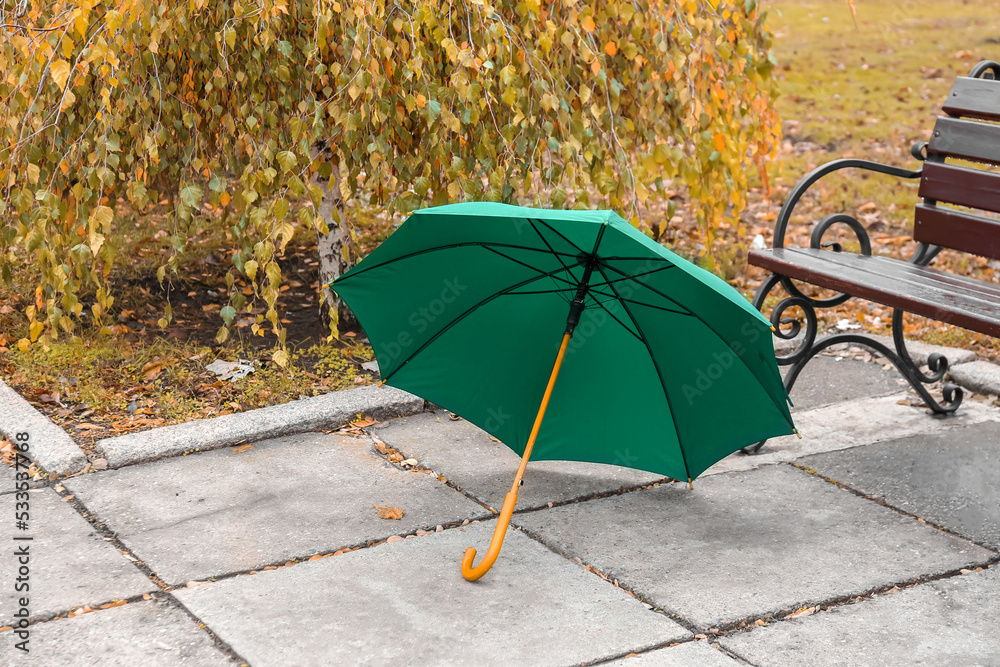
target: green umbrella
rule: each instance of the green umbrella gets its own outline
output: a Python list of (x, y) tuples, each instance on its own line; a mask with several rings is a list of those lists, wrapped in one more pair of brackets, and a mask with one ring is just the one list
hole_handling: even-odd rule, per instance
[(419, 210), (363, 261), (335, 281), (335, 288), (363, 325), (377, 355), (383, 381), (449, 409), (493, 435), (522, 456), (521, 466), (504, 504), (489, 553), (477, 568), (471, 566), (476, 551), (466, 550), (462, 573), (472, 581), (492, 567), (503, 539), (527, 460), (576, 460), (622, 465), (690, 481), (718, 460), (752, 442), (795, 432), (772, 349), (770, 322), (724, 281), (666, 250), (611, 211), (544, 210), (489, 203), (463, 203)]

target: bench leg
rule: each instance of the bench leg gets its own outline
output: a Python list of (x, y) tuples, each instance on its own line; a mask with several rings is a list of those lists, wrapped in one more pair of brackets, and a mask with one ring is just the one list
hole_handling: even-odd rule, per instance
[[(775, 337), (787, 340), (794, 339), (802, 330), (802, 324), (795, 318), (785, 317), (784, 313), (790, 308), (800, 307), (805, 316), (805, 330), (802, 343), (789, 354), (775, 357), (778, 364), (791, 366), (784, 379), (784, 387), (790, 393), (799, 375), (809, 361), (823, 350), (837, 344), (846, 343), (864, 346), (889, 360), (935, 414), (950, 414), (957, 410), (963, 400), (963, 390), (958, 386), (948, 383), (942, 387), (943, 400), (939, 402), (930, 394), (925, 385), (941, 381), (948, 370), (948, 360), (940, 354), (931, 354), (928, 359), (929, 374), (923, 373), (907, 351), (902, 322), (904, 311), (897, 309), (893, 311), (892, 330), (895, 350), (865, 335), (849, 333), (834, 334), (817, 340), (817, 320), (814, 306), (824, 304), (803, 296), (791, 296), (780, 301), (772, 310), (770, 318), (775, 330)], [(762, 284), (755, 295), (753, 303), (760, 311), (767, 295), (776, 285), (787, 280), (780, 276), (771, 275)], [(757, 453), (766, 441), (761, 441), (740, 450), (745, 454)]]

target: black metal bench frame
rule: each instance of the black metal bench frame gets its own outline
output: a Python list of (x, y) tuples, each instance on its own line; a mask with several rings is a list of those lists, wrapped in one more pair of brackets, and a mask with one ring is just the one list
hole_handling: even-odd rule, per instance
[[(962, 389), (952, 384), (944, 384), (940, 402), (931, 395), (926, 385), (941, 381), (948, 370), (948, 359), (937, 353), (929, 355), (925, 374), (907, 352), (902, 323), (906, 311), (1000, 337), (1000, 286), (938, 271), (928, 266), (944, 247), (1000, 259), (1000, 220), (972, 215), (954, 208), (936, 206), (937, 200), (992, 211), (1000, 211), (1000, 175), (944, 164), (947, 157), (957, 157), (1000, 166), (1000, 145), (977, 151), (975, 144), (981, 132), (975, 120), (1000, 121), (1000, 83), (1000, 63), (982, 60), (966, 77), (958, 77), (943, 108), (947, 115), (939, 118), (930, 142), (917, 142), (910, 153), (924, 164), (914, 171), (858, 159), (839, 159), (819, 167), (802, 179), (789, 194), (776, 220), (772, 249), (750, 252), (748, 262), (772, 271), (756, 291), (753, 304), (761, 311), (770, 292), (780, 283), (788, 296), (776, 304), (769, 315), (777, 338), (793, 340), (804, 328), (798, 318), (784, 316), (789, 309), (799, 307), (805, 316), (803, 341), (791, 352), (777, 357), (778, 364), (790, 366), (784, 382), (789, 393), (806, 364), (824, 349), (844, 343), (866, 346), (889, 360), (934, 413), (952, 414), (963, 401)], [(828, 173), (849, 168), (858, 168), (907, 179), (921, 178), (922, 203), (916, 206), (914, 238), (919, 244), (907, 262), (872, 256), (871, 241), (863, 224), (850, 215), (839, 213), (826, 217), (813, 227), (808, 250), (785, 249), (785, 233), (794, 208), (808, 188)], [(837, 306), (855, 297), (876, 301), (893, 308), (892, 331), (894, 350), (862, 333), (837, 333), (817, 339), (816, 309)], [(903, 286), (885, 290), (899, 271), (904, 285), (908, 273), (920, 280), (935, 281), (978, 298), (996, 302), (996, 312), (983, 315), (940, 308), (907, 294)], [(827, 231), (836, 224), (846, 225), (858, 239), (861, 254), (842, 253), (842, 245), (822, 240)], [(811, 273), (828, 260), (847, 269), (872, 268), (871, 281), (838, 277), (832, 269)], [(817, 300), (803, 293), (793, 279), (840, 292), (834, 296)], [(745, 454), (759, 450), (763, 442), (744, 449)], [(970, 197), (952, 196), (950, 188), (963, 192)], [(883, 286), (876, 286), (877, 272), (882, 272)], [(969, 115), (973, 121), (957, 119)], [(998, 132), (1000, 125), (991, 125)]]

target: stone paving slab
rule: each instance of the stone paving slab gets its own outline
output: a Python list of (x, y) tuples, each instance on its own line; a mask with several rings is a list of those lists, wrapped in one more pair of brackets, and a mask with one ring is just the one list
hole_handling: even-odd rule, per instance
[(834, 451), (922, 434), (940, 434), (944, 437), (953, 430), (980, 423), (1000, 423), (1000, 411), (986, 404), (975, 401), (965, 401), (957, 414), (944, 417), (929, 415), (926, 409), (899, 404), (906, 394), (892, 396), (867, 398), (802, 412), (795, 414), (795, 423), (803, 437), (787, 436), (768, 440), (759, 453), (751, 456), (736, 453), (713, 465), (701, 477), (728, 472), (754, 469), (776, 463), (793, 461), (802, 457), (823, 452)]
[(0, 656), (10, 657), (10, 661), (2, 661), (3, 665), (52, 667), (58, 665), (72, 665), (76, 667), (220, 667), (238, 664), (215, 646), (207, 634), (198, 628), (193, 620), (181, 610), (166, 603), (151, 600), (138, 602), (33, 626), (30, 631), (29, 653), (24, 654), (13, 648), (12, 632), (0, 635)]
[(30, 435), (28, 457), (49, 472), (78, 472), (86, 466), (88, 461), (83, 451), (66, 432), (37, 410), (0, 379), (0, 433), (12, 441), (18, 432), (26, 432)]
[(821, 474), (872, 496), (883, 499), (890, 504), (1000, 551), (1000, 423), (988, 422), (936, 434), (918, 435), (870, 446), (807, 457), (800, 461)]
[(424, 400), (397, 388), (369, 386), (299, 400), (279, 405), (170, 426), (99, 440), (95, 447), (104, 454), (109, 466), (113, 468), (199, 450), (207, 450), (305, 432), (327, 430), (343, 425), (361, 414), (381, 420), (423, 411)]
[[(900, 393), (901, 389), (898, 372), (885, 370), (879, 365), (852, 359), (838, 359), (828, 356), (817, 356), (809, 362), (797, 378), (790, 395), (794, 405), (793, 411), (798, 412), (866, 397), (882, 396)], [(789, 367), (781, 367), (782, 377), (786, 374)]]
[(1000, 567), (936, 581), (802, 618), (778, 623), (746, 633), (723, 638), (721, 642), (726, 648), (759, 667), (854, 665), (869, 667), (909, 667), (913, 665), (1000, 667)]
[(734, 659), (721, 650), (715, 648), (703, 641), (695, 641), (661, 649), (605, 663), (608, 667), (739, 667), (743, 664)]
[(486, 577), (472, 584), (461, 577), (459, 562), (466, 547), (474, 545), (484, 551), (494, 528), (492, 521), (369, 548), (259, 574), (242, 576), (175, 592), (181, 602), (255, 667), (295, 665), (455, 665), (580, 664), (691, 637), (690, 633), (664, 615), (653, 613), (622, 591), (515, 530), (509, 531), (500, 558)]
[(78, 606), (99, 604), (157, 590), (157, 586), (145, 576), (111, 544), (95, 531), (89, 523), (49, 488), (28, 492), (30, 530), (17, 534), (32, 536), (32, 541), (12, 541), (16, 494), (0, 495), (0, 515), (3, 527), (3, 546), (0, 550), (0, 626), (10, 625), (15, 611), (15, 602), (21, 595), (14, 589), (20, 566), (14, 553), (17, 548), (27, 544), (29, 555), (29, 607), (32, 619), (44, 619)]
[[(374, 432), (385, 442), (440, 474), (490, 506), (499, 509), (510, 487), (520, 462), (520, 456), (504, 445), (491, 439), (488, 434), (465, 420), (453, 421), (446, 410), (396, 420)], [(518, 509), (543, 506), (549, 502), (555, 502), (647, 484), (663, 479), (662, 475), (610, 465), (564, 461), (533, 461), (527, 468), (518, 499)]]
[(859, 592), (875, 587), (988, 562), (994, 553), (862, 498), (790, 466), (770, 466), (756, 471), (713, 476), (696, 480), (693, 491), (680, 482), (618, 496), (515, 516), (515, 520), (564, 553), (578, 557), (647, 597), (651, 603), (677, 613), (704, 629)]
[[(64, 484), (162, 578), (173, 584), (254, 568), (420, 529), (434, 529), (435, 525), (488, 515), (488, 511), (425, 473), (405, 472), (370, 454), (371, 441), (334, 435), (304, 434), (259, 443), (251, 450), (234, 455), (233, 447), (69, 479)], [(406, 513), (400, 521), (378, 519), (375, 503), (403, 509)]]

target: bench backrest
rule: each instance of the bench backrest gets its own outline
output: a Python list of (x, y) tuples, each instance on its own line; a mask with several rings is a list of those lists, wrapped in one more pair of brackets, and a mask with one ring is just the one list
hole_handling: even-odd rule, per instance
[(1000, 80), (981, 78), (957, 77), (943, 108), (947, 116), (939, 117), (927, 147), (927, 158), (923, 165), (919, 193), (923, 200), (915, 209), (914, 240), (1000, 260), (1000, 219), (938, 205), (946, 203), (1000, 214), (1000, 172), (944, 163), (948, 157), (1000, 168), (1000, 91)]

